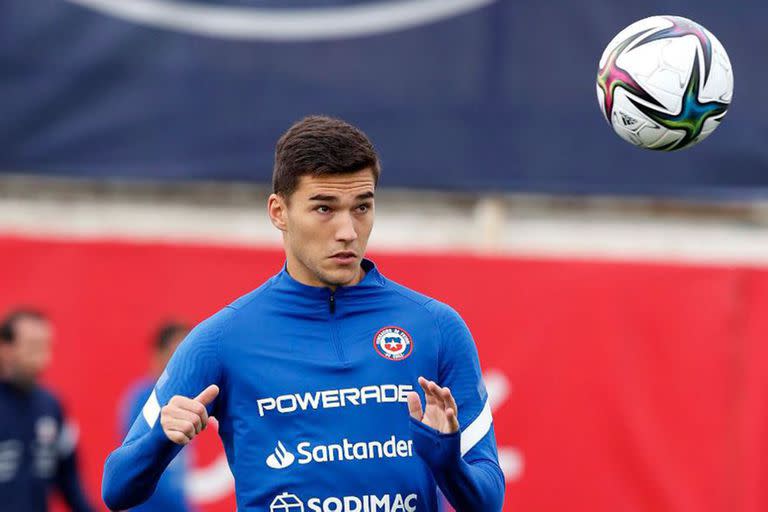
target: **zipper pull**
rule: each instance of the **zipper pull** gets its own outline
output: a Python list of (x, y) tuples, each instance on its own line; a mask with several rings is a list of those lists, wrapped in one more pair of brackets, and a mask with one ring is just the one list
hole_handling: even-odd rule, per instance
[(329, 305), (330, 313), (333, 314), (335, 313), (336, 304), (335, 295), (333, 291), (332, 291), (329, 297)]

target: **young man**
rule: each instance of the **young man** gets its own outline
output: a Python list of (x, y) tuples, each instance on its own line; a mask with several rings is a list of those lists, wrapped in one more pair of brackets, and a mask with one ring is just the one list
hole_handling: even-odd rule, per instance
[(31, 309), (17, 309), (6, 316), (0, 324), (0, 419), (0, 510), (7, 512), (43, 512), (48, 510), (49, 493), (56, 487), (73, 512), (89, 512), (93, 510), (84, 496), (77, 471), (75, 457), (75, 441), (70, 430), (65, 427), (62, 409), (57, 399), (37, 383), (38, 377), (50, 362), (52, 329), (44, 315)]
[(379, 160), (364, 133), (342, 121), (325, 117), (309, 117), (292, 126), (277, 143), (272, 193), (267, 204), (270, 220), (283, 234), (286, 262), (282, 272), (197, 326), (177, 350), (123, 444), (106, 460), (102, 496), (112, 510), (134, 506), (149, 497), (164, 466), (216, 416), (235, 483), (239, 512), (391, 512), (436, 511), (438, 485), (458, 512), (496, 512), (503, 506), (504, 481), (498, 462), (490, 410), (473, 339), (464, 323), (454, 309), (386, 279), (371, 261), (363, 258), (374, 219), (374, 191), (379, 175)]
[[(126, 435), (153, 391), (155, 383), (162, 373), (176, 349), (189, 332), (189, 328), (185, 325), (177, 322), (169, 322), (160, 326), (153, 342), (149, 372), (131, 386), (121, 401), (120, 416), (120, 424), (122, 435)], [(189, 453), (183, 451), (171, 462), (160, 478), (153, 494), (146, 502), (132, 509), (133, 512), (190, 512), (194, 509), (186, 498), (185, 485), (189, 467)]]

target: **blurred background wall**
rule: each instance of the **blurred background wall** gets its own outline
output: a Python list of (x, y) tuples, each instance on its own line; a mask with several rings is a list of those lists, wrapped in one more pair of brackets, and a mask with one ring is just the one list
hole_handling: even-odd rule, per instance
[[(762, 313), (768, 303), (768, 182), (766, 66), (768, 4), (756, 1), (544, 2), (476, 0), (349, 1), (189, 0), (184, 1), (2, 0), (0, 12), (0, 310), (17, 303), (36, 304), (51, 314), (57, 328), (56, 358), (46, 380), (60, 392), (78, 430), (88, 491), (97, 499), (103, 460), (118, 441), (117, 397), (145, 368), (154, 327), (169, 317), (198, 322), (277, 271), (282, 263), (280, 240), (264, 214), (275, 140), (292, 122), (310, 113), (334, 114), (358, 125), (370, 135), (382, 156), (383, 172), (370, 253), (388, 276), (456, 306), (474, 332), (493, 403), (495, 425), (508, 486), (505, 511), (756, 511), (768, 508), (768, 468), (762, 456), (768, 442), (768, 325)], [(655, 14), (676, 14), (694, 19), (714, 32), (730, 53), (736, 83), (734, 102), (721, 128), (700, 146), (676, 154), (633, 149), (610, 132), (595, 101), (594, 78), (600, 53), (616, 32), (636, 19)], [(232, 489), (216, 438), (209, 432), (202, 440), (191, 489), (206, 511), (232, 510)]]

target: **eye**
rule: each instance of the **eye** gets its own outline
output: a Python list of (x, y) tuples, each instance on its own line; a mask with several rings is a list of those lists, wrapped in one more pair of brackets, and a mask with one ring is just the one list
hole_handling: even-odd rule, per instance
[(329, 206), (325, 205), (320, 205), (316, 207), (315, 210), (316, 211), (322, 214), (330, 213), (331, 210)]
[(361, 213), (365, 213), (369, 211), (370, 209), (370, 204), (360, 204), (357, 209)]

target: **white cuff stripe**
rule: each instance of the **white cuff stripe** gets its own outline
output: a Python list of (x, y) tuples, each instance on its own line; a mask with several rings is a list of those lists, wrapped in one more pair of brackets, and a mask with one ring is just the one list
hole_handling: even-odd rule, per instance
[(161, 408), (157, 398), (155, 390), (153, 390), (149, 398), (145, 404), (142, 409), (142, 415), (151, 429), (156, 422), (159, 416)]
[(476, 444), (480, 442), (491, 429), (492, 421), (492, 416), (490, 404), (487, 399), (481, 412), (475, 420), (469, 425), (464, 430), (461, 435), (461, 453), (462, 457), (472, 449)]

